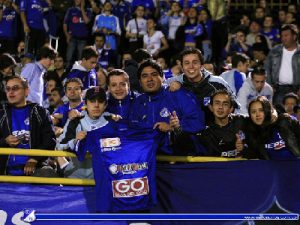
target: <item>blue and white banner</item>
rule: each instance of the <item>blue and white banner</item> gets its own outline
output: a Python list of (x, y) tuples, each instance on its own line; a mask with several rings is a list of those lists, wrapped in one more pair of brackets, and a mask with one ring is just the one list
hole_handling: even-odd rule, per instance
[(300, 213), (300, 161), (238, 161), (234, 162), (226, 162), (179, 164), (172, 165), (166, 164), (159, 164), (157, 170), (158, 204), (149, 215), (139, 214), (135, 215), (123, 214), (94, 214), (96, 201), (94, 187), (88, 187), (45, 185), (15, 184), (0, 183), (0, 225), (14, 224), (19, 225), (51, 225), (57, 224), (88, 225), (92, 224), (115, 225), (124, 225), (129, 223), (121, 220), (144, 220), (153, 225), (180, 225), (201, 224), (234, 225), (241, 224), (243, 220), (265, 220), (294, 219), (298, 216), (294, 214), (274, 215), (264, 214), (275, 202), (282, 208), (283, 212)]

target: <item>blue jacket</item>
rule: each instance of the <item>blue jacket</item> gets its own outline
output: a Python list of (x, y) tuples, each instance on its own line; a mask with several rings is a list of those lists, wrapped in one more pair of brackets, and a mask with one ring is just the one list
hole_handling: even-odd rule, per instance
[(119, 124), (119, 129), (120, 131), (125, 130), (127, 130), (128, 126), (128, 118), (130, 110), (134, 100), (137, 96), (137, 93), (133, 92), (132, 92), (128, 94), (124, 99), (120, 100), (115, 99), (111, 94), (109, 95), (107, 108), (106, 109), (107, 112), (119, 115), (123, 118), (116, 124)]
[(195, 133), (205, 128), (204, 115), (203, 111), (197, 103), (196, 97), (190, 92), (186, 90), (182, 89), (175, 92), (171, 92), (163, 87), (160, 91), (154, 94), (145, 93), (136, 98), (131, 108), (131, 111), (129, 115), (129, 120), (130, 126), (137, 127), (151, 128), (158, 122), (164, 122), (169, 123), (170, 115), (175, 110), (179, 119), (182, 131), (190, 133)]

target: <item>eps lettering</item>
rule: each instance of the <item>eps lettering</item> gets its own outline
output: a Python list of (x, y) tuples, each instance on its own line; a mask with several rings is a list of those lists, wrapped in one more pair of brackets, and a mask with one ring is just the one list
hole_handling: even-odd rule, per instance
[[(11, 219), (11, 223), (15, 225), (30, 225), (30, 223), (25, 222), (20, 219), (24, 216), (24, 212), (22, 211), (20, 212), (19, 212), (13, 215)], [(5, 225), (7, 221), (8, 217), (8, 215), (6, 211), (0, 210), (0, 225)]]

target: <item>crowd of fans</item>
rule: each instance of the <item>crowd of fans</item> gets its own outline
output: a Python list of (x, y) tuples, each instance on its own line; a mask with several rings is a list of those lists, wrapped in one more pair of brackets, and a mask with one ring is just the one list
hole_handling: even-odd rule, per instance
[[(275, 13), (265, 1), (261, 0), (251, 15), (245, 10), (240, 18), (236, 18), (228, 12), (230, 1), (208, 0), (171, 1), (167, 0), (128, 1), (122, 0), (111, 1), (79, 0), (70, 1), (42, 0), (0, 0), (0, 95), (1, 99), (0, 122), (0, 146), (25, 149), (74, 150), (77, 142), (84, 139), (88, 132), (106, 126), (109, 120), (115, 122), (116, 132), (126, 133), (128, 129), (155, 129), (168, 135), (169, 139), (158, 150), (163, 154), (234, 157), (269, 159), (292, 159), (300, 156), (300, 50), (298, 35), (299, 16), (296, 4), (291, 4)], [(82, 162), (64, 157), (52, 158), (8, 155), (0, 157), (0, 172), (11, 175), (62, 176), (68, 177), (93, 178), (92, 160), (88, 158)]]

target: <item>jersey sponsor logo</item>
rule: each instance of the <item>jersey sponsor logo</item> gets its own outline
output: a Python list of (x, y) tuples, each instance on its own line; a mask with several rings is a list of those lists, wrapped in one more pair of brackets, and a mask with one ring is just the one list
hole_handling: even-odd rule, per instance
[(29, 125), (29, 120), (30, 122), (29, 117), (27, 117), (24, 121), (25, 126), (26, 125)]
[(116, 198), (123, 198), (134, 197), (144, 195), (148, 195), (149, 193), (149, 185), (147, 176), (142, 178), (126, 179), (120, 180), (116, 180), (112, 181), (112, 187), (113, 197)]
[(121, 142), (119, 137), (114, 137), (116, 138), (108, 138), (100, 139), (100, 143), (101, 151), (104, 152), (109, 151), (113, 151), (120, 150), (121, 149), (120, 144), (121, 146)]
[(270, 143), (265, 145), (265, 148), (270, 149), (279, 150), (286, 147), (285, 142), (284, 140), (282, 140), (272, 143)]
[(208, 106), (210, 102), (210, 97), (204, 97), (203, 102), (204, 106)]
[(122, 165), (113, 164), (109, 166), (109, 170), (111, 173), (112, 174), (116, 174), (120, 172), (124, 174), (133, 174), (137, 172), (138, 171), (143, 170), (147, 170), (148, 168), (148, 163), (146, 162), (142, 162), (144, 163), (139, 163), (121, 164)]
[(170, 113), (168, 109), (167, 108), (163, 108), (160, 112), (160, 116), (163, 117), (169, 117), (170, 115)]
[(238, 152), (236, 151), (238, 150), (233, 150), (229, 151), (223, 152), (221, 154), (222, 157), (236, 157)]

